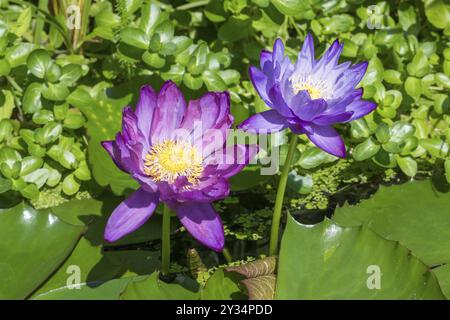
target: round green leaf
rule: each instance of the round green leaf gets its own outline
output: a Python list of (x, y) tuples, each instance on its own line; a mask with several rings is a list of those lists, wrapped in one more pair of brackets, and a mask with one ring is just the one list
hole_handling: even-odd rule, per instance
[(52, 63), (53, 63), (49, 54), (46, 50), (42, 49), (37, 49), (32, 52), (28, 57), (27, 62), (27, 66), (30, 72), (37, 77), (41, 79), (43, 79), (44, 78), (47, 71), (50, 67)]
[(41, 109), (34, 113), (32, 118), (34, 123), (43, 125), (44, 124), (54, 121), (54, 117), (53, 112), (44, 109), (44, 110)]
[(70, 195), (77, 193), (80, 187), (80, 183), (76, 180), (75, 176), (71, 174), (68, 174), (64, 179), (62, 183), (62, 189), (65, 194)]
[(203, 85), (203, 80), (201, 76), (197, 77), (194, 76), (189, 73), (185, 73), (183, 77), (183, 82), (186, 86), (187, 87), (192, 90), (196, 90), (200, 89)]
[(0, 177), (0, 194), (10, 190), (12, 186), (12, 184), (10, 180), (9, 179), (5, 179)]
[(217, 74), (208, 70), (207, 70), (203, 72), (202, 77), (209, 91), (225, 91), (227, 88), (227, 86), (223, 79)]
[(30, 43), (20, 43), (18, 44), (7, 48), (5, 55), (5, 56), (8, 61), (11, 68), (14, 68), (20, 65), (25, 64), (29, 55), (32, 51), (34, 47), (34, 45)]
[(405, 82), (404, 87), (405, 85), (405, 89), (408, 94), (409, 95), (414, 98), (418, 98), (421, 95), (422, 91), (422, 87), (420, 79), (419, 79), (412, 77), (408, 77)]
[(150, 41), (146, 33), (140, 29), (132, 27), (127, 27), (123, 29), (122, 29), (120, 33), (120, 37), (121, 41), (131, 46), (142, 49), (146, 49), (149, 47)]
[(377, 139), (380, 143), (384, 143), (390, 140), (390, 130), (388, 125), (384, 123), (380, 123), (376, 130), (375, 135)]
[(368, 138), (363, 142), (357, 145), (354, 149), (352, 154), (354, 159), (357, 161), (363, 161), (372, 157), (379, 151), (380, 147), (380, 145), (376, 143), (375, 142), (372, 138)]
[(28, 174), (38, 169), (42, 166), (43, 162), (43, 159), (38, 157), (32, 156), (27, 156), (29, 157), (24, 157), (21, 163), (20, 175), (23, 176)]
[(0, 244), (0, 275), (2, 282), (0, 289), (0, 299), (23, 299), (30, 295), (33, 291), (53, 273), (70, 253), (74, 247), (83, 231), (83, 227), (77, 227), (63, 222), (47, 210), (39, 212), (26, 204), (22, 203), (12, 208), (6, 209), (0, 209), (0, 233), (4, 236)]
[(19, 190), (19, 191), (22, 196), (27, 199), (34, 200), (36, 200), (39, 196), (39, 191), (38, 187), (34, 184), (29, 184)]
[(431, 155), (436, 157), (438, 158), (442, 158), (446, 156), (448, 154), (449, 148), (448, 144), (444, 141), (439, 138), (431, 138), (429, 139), (422, 139), (419, 141), (419, 145), (428, 151)]
[(36, 185), (38, 189), (39, 189), (46, 183), (49, 176), (49, 170), (45, 168), (40, 168), (24, 176), (23, 175), (23, 180), (28, 183), (32, 183)]
[(62, 132), (62, 128), (61, 124), (55, 122), (51, 122), (46, 124), (43, 128), (39, 128), (35, 130), (35, 138), (38, 143), (42, 145), (44, 145), (48, 144), (57, 140)]
[(450, 9), (447, 1), (441, 0), (430, 0), (425, 2), (425, 14), (428, 20), (431, 24), (437, 28), (442, 29), (446, 28), (450, 23)]
[(385, 81), (391, 84), (402, 84), (403, 82), (401, 78), (401, 74), (399, 71), (391, 69), (384, 71), (383, 76), (384, 81)]
[(384, 149), (380, 149), (377, 153), (372, 159), (376, 164), (384, 168), (394, 168), (398, 165), (397, 164), (394, 154), (388, 152)]
[(324, 163), (334, 162), (337, 158), (331, 155), (316, 147), (311, 147), (307, 149), (302, 153), (301, 154), (298, 163), (301, 167), (307, 169), (311, 169), (316, 167)]
[(55, 83), (60, 78), (61, 74), (61, 67), (58, 65), (54, 63), (50, 65), (50, 66), (47, 70), (46, 74), (45, 75), (45, 79), (50, 82)]
[(82, 127), (85, 123), (85, 119), (84, 117), (79, 110), (75, 109), (71, 108), (73, 109), (70, 109), (65, 118), (63, 122), (64, 123), (64, 127), (71, 129), (77, 129)]
[(166, 60), (157, 53), (151, 53), (147, 51), (142, 55), (142, 60), (148, 65), (157, 69), (164, 67)]
[(42, 108), (41, 96), (42, 90), (42, 85), (39, 83), (36, 82), (29, 84), (25, 91), (23, 99), (23, 111), (26, 113), (34, 113)]
[(8, 119), (12, 116), (15, 105), (14, 100), (14, 96), (11, 91), (7, 90), (1, 90), (0, 95), (2, 101), (3, 99), (3, 105), (0, 106), (0, 120), (4, 119)]
[(207, 65), (207, 62), (209, 51), (208, 45), (203, 42), (198, 45), (198, 46), (192, 54), (190, 58), (187, 66), (187, 70), (193, 75), (195, 76), (201, 74), (205, 69)]
[(417, 166), (417, 162), (412, 158), (411, 157), (407, 157), (397, 156), (396, 159), (398, 164), (400, 168), (404, 174), (410, 177), (414, 177), (416, 175), (418, 167)]
[(289, 172), (287, 185), (291, 190), (300, 194), (307, 194), (311, 192), (312, 190), (313, 184), (313, 180), (312, 176), (309, 175), (303, 176), (298, 175), (296, 171), (292, 170), (294, 171)]
[(48, 82), (42, 86), (42, 94), (44, 98), (53, 101), (62, 101), (68, 96), (70, 92), (66, 85), (63, 83), (56, 83), (58, 84)]
[(63, 67), (61, 76), (59, 79), (60, 82), (65, 84), (69, 86), (73, 85), (81, 76), (82, 74), (82, 69), (80, 65), (76, 64), (68, 64)]
[(411, 124), (404, 122), (396, 122), (390, 129), (390, 136), (391, 136), (390, 140), (391, 142), (400, 143), (404, 142), (406, 139), (414, 135), (415, 129)]

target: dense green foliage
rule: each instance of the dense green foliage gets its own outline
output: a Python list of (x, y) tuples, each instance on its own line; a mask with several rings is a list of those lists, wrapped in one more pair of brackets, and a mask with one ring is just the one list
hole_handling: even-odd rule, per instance
[[(101, 140), (112, 139), (121, 126), (122, 107), (136, 104), (140, 86), (149, 83), (157, 90), (165, 80), (172, 80), (180, 85), (187, 98), (197, 98), (207, 91), (230, 91), (235, 124), (267, 108), (249, 81), (248, 66), (258, 64), (261, 49), (270, 50), (276, 38), (284, 39), (288, 55), (294, 60), (307, 32), (313, 33), (317, 52), (322, 52), (337, 38), (345, 42), (342, 58), (354, 62), (369, 61), (368, 71), (361, 84), (364, 89), (364, 99), (376, 101), (378, 108), (371, 115), (337, 128), (344, 138), (349, 151), (347, 159), (338, 159), (317, 148), (302, 135), (295, 158), (295, 166), (289, 176), (285, 208), (303, 223), (321, 223), (310, 229), (288, 216), (286, 234), (282, 241), (275, 298), (450, 298), (450, 240), (448, 236), (450, 173), (450, 3), (445, 0), (407, 1), (317, 0), (203, 0), (181, 1), (123, 0), (110, 1), (42, 0), (38, 1), (0, 0), (0, 209), (0, 279), (6, 279), (6, 285), (0, 285), (0, 298), (195, 299), (240, 298), (252, 292), (242, 279), (224, 266), (237, 266), (265, 255), (278, 176), (260, 176), (259, 166), (250, 166), (231, 180), (233, 194), (215, 205), (222, 217), (233, 262), (226, 262), (223, 256), (200, 247), (173, 218), (172, 270), (179, 276), (170, 284), (158, 280), (161, 218), (158, 214), (137, 231), (114, 244), (106, 244), (102, 237), (106, 221), (115, 206), (139, 185), (117, 167), (100, 145)], [(377, 293), (365, 290), (366, 265), (379, 263), (386, 274), (386, 287)], [(71, 290), (67, 286), (68, 268), (74, 265), (81, 268), (82, 290)], [(358, 201), (375, 193), (379, 186), (406, 182), (411, 179), (428, 180), (392, 187), (382, 187), (371, 200)], [(80, 28), (69, 28), (75, 21), (70, 5), (79, 3)], [(282, 165), (287, 149), (287, 131), (279, 142)], [(261, 284), (270, 288), (275, 276), (271, 273)], [(331, 229), (339, 235), (321, 242)], [(335, 206), (346, 202), (357, 205), (338, 208), (334, 217)], [(395, 291), (390, 284), (395, 282), (403, 291)], [(185, 258), (191, 247), (199, 251)], [(358, 256), (355, 251), (367, 252)]]

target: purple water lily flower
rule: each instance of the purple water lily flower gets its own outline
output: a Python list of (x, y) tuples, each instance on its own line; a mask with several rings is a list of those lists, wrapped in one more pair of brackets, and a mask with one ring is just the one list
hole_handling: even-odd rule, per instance
[(344, 45), (336, 40), (319, 60), (315, 59), (314, 47), (312, 35), (308, 34), (299, 53), (296, 63), (292, 64), (284, 54), (284, 46), (281, 40), (277, 39), (274, 46), (273, 52), (262, 51), (260, 57), (260, 69), (252, 66), (249, 71), (251, 79), (256, 90), (265, 103), (273, 109), (252, 116), (241, 124), (238, 128), (251, 132), (258, 133), (277, 132), (289, 127), (295, 134), (306, 134), (315, 145), (327, 152), (339, 157), (345, 157), (345, 145), (342, 139), (332, 125), (351, 121), (362, 117), (374, 110), (377, 106), (373, 102), (361, 100), (363, 93), (363, 88), (355, 88), (364, 76), (367, 68), (367, 61), (353, 65), (349, 62), (337, 64)]
[(107, 241), (112, 242), (137, 229), (149, 219), (160, 201), (164, 202), (176, 213), (181, 222), (194, 238), (206, 246), (216, 251), (222, 251), (224, 244), (224, 232), (220, 217), (213, 208), (212, 202), (226, 197), (230, 190), (228, 179), (245, 167), (257, 152), (257, 147), (253, 145), (235, 145), (226, 147), (227, 132), (233, 121), (230, 111), (230, 102), (228, 93), (208, 93), (199, 99), (190, 101), (187, 107), (181, 91), (173, 82), (167, 81), (158, 94), (149, 86), (142, 87), (139, 100), (135, 112), (129, 106), (123, 109), (122, 132), (117, 134), (115, 140), (101, 142), (118, 167), (129, 174), (140, 183), (140, 188), (132, 194), (115, 209), (108, 221), (104, 236)]

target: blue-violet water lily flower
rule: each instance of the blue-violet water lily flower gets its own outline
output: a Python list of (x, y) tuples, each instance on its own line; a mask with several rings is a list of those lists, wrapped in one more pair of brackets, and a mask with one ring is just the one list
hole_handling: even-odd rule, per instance
[(242, 123), (239, 128), (249, 132), (260, 133), (277, 132), (289, 127), (296, 134), (306, 134), (315, 145), (327, 152), (339, 157), (345, 157), (345, 145), (342, 139), (332, 125), (351, 121), (360, 118), (377, 108), (375, 103), (361, 99), (363, 92), (363, 88), (355, 88), (364, 76), (367, 68), (367, 61), (353, 65), (349, 62), (337, 64), (344, 45), (336, 40), (318, 61), (315, 58), (313, 38), (308, 34), (298, 55), (297, 60), (294, 65), (284, 53), (284, 46), (281, 40), (277, 39), (274, 45), (273, 52), (262, 51), (260, 57), (260, 69), (252, 66), (249, 71), (252, 82), (257, 92), (271, 110), (256, 114)]
[[(108, 220), (104, 236), (107, 241), (112, 242), (137, 229), (152, 215), (161, 200), (176, 213), (180, 221), (193, 237), (206, 246), (216, 251), (222, 251), (224, 244), (224, 232), (220, 217), (215, 211), (211, 203), (216, 200), (225, 198), (230, 192), (228, 179), (245, 167), (257, 152), (257, 145), (226, 145), (227, 133), (234, 121), (230, 113), (230, 102), (228, 93), (209, 92), (197, 100), (190, 100), (188, 107), (180, 90), (173, 82), (167, 81), (158, 94), (148, 85), (141, 88), (140, 96), (135, 112), (130, 106), (123, 109), (122, 132), (117, 133), (115, 140), (102, 142), (103, 146), (112, 158), (116, 165), (139, 182), (140, 188), (133, 193), (116, 208)], [(221, 162), (216, 159), (228, 159)]]

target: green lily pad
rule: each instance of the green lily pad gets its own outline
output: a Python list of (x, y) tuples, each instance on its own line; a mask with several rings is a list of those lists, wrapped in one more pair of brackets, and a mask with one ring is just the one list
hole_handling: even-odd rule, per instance
[(23, 203), (21, 203), (14, 207), (6, 209), (0, 209), (0, 233), (2, 237), (0, 244), (0, 280), (2, 284), (0, 288), (0, 299), (22, 299), (28, 296), (57, 269), (71, 252), (78, 241), (85, 228), (80, 226), (73, 226), (62, 221), (48, 210), (38, 211)]
[(429, 267), (441, 266), (432, 270), (437, 277), (447, 298), (450, 298), (450, 272), (447, 266), (450, 261), (450, 235), (448, 231), (450, 227), (450, 193), (437, 190), (428, 179), (423, 181), (416, 181), (391, 187), (382, 187), (371, 199), (363, 201), (358, 206), (350, 206), (346, 205), (336, 210), (334, 220), (343, 225), (354, 226), (365, 224), (378, 234), (387, 239), (398, 241), (410, 250)]
[(200, 296), (198, 283), (192, 279), (184, 276), (178, 275), (173, 283), (166, 283), (158, 279), (158, 273), (154, 272), (149, 277), (136, 278), (136, 280), (129, 283), (127, 287), (121, 295), (121, 300), (198, 300)]
[(304, 225), (297, 222), (289, 215), (287, 226), (282, 239), (277, 280), (276, 298), (281, 299), (443, 299), (444, 297), (434, 274), (430, 272), (427, 266), (411, 254), (409, 250), (397, 242), (386, 240), (365, 226), (359, 227), (342, 227), (328, 219), (316, 225)]
[(450, 265), (446, 264), (435, 269), (433, 269), (433, 273), (435, 274), (438, 279), (441, 288), (443, 292), (447, 299), (450, 299)]
[(201, 300), (230, 300), (243, 299), (246, 297), (242, 293), (240, 289), (238, 284), (240, 280), (244, 279), (244, 277), (234, 272), (229, 272), (221, 268), (216, 270), (207, 281), (204, 287), (201, 291)]
[(366, 200), (355, 206), (346, 205), (336, 209), (333, 219), (342, 226), (357, 226), (365, 224), (376, 233), (389, 240), (399, 241), (410, 250), (425, 263), (430, 266), (438, 265), (450, 261), (450, 193), (442, 193), (434, 188), (429, 180), (423, 180), (390, 187), (380, 187), (379, 191), (370, 199)]
[(72, 287), (66, 286), (43, 293), (33, 297), (33, 300), (117, 300), (132, 278), (125, 278), (121, 279), (115, 279), (102, 283), (101, 282), (95, 283), (83, 283), (78, 287)]

